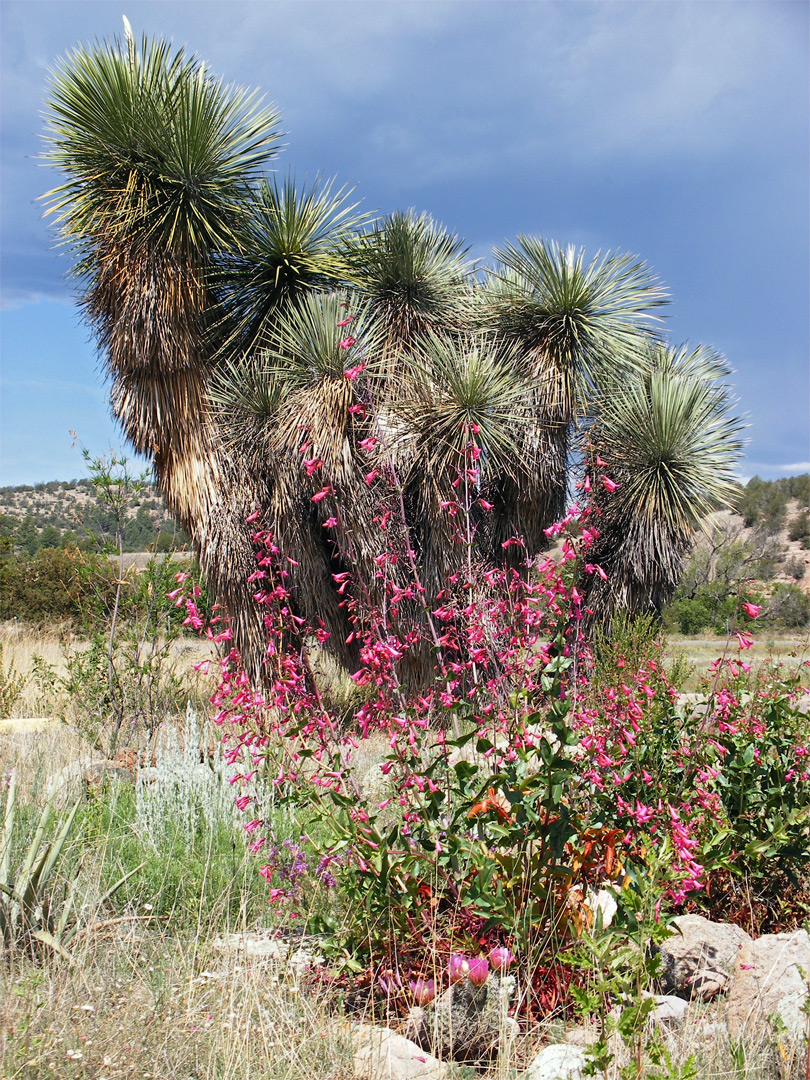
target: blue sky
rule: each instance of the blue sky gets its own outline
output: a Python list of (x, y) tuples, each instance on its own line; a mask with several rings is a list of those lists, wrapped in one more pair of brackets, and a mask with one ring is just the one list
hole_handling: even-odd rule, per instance
[(773, 477), (810, 470), (810, 116), (810, 4), (700, 0), (620, 2), (326, 2), (254, 2), (14, 0), (0, 3), (0, 46), (2, 50), (0, 398), (0, 484), (29, 483), (82, 475), (82, 462), (70, 431), (95, 455), (123, 444), (109, 413), (100, 365), (66, 279), (70, 260), (59, 253), (37, 197), (58, 183), (58, 175), (35, 161), (42, 148), (42, 112), (49, 67), (75, 45), (121, 34), (124, 13), (136, 31), (184, 43), (227, 81), (258, 88), (282, 110), (286, 148), (275, 166), (312, 180), (317, 174), (353, 185), (367, 210), (424, 209), (467, 240), (473, 255), (486, 260), (492, 248), (524, 232), (603, 250), (633, 251), (654, 267), (673, 295), (664, 328), (674, 344), (704, 342), (724, 352), (735, 370), (734, 387), (751, 424), (742, 474)]

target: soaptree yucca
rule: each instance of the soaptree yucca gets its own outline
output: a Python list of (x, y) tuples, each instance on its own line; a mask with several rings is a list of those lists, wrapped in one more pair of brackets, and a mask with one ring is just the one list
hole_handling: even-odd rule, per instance
[[(545, 544), (544, 530), (563, 512), (577, 432), (587, 431), (589, 460), (599, 450), (620, 487), (603, 500), (599, 557), (612, 579), (590, 590), (594, 618), (608, 618), (614, 606), (661, 608), (703, 512), (728, 501), (740, 424), (730, 416), (722, 364), (707, 350), (673, 352), (656, 343), (654, 317), (665, 293), (650, 270), (633, 255), (609, 254), (587, 260), (583, 251), (528, 236), (495, 252), (495, 266), (481, 278), (466, 261), (464, 243), (427, 215), (409, 211), (371, 220), (335, 185), (267, 179), (263, 171), (278, 149), (278, 115), (247, 93), (216, 80), (199, 60), (158, 40), (137, 45), (127, 24), (125, 39), (73, 52), (53, 73), (48, 105), (48, 159), (67, 175), (49, 201), (74, 260), (80, 300), (111, 381), (112, 409), (135, 448), (149, 457), (168, 505), (194, 540), (210, 584), (230, 609), (237, 644), (253, 677), (262, 669), (264, 632), (248, 579), (256, 567), (250, 523), (257, 513), (289, 558), (291, 593), (310, 625), (323, 624), (331, 650), (347, 665), (355, 659), (341, 575), (352, 574), (354, 602), (404, 627), (418, 624), (462, 562), (525, 562)], [(420, 588), (391, 615), (385, 589), (416, 576)], [(427, 679), (432, 656), (423, 654), (408, 678)], [(463, 524), (447, 510), (452, 503), (462, 508)]]
[(522, 455), (530, 481), (517, 485), (512, 477), (505, 476), (495, 506), (497, 546), (513, 534), (522, 536), (530, 550), (537, 550), (543, 540), (543, 530), (564, 513), (570, 462), (571, 438), (575, 422), (588, 415), (594, 386), (600, 372), (634, 365), (636, 356), (651, 339), (655, 309), (665, 301), (665, 292), (650, 269), (634, 256), (623, 254), (598, 255), (587, 262), (583, 250), (528, 236), (495, 251), (496, 263), (485, 284), (481, 316), (499, 337), (514, 344), (531, 376), (532, 392), (525, 400)]
[(54, 72), (48, 102), (48, 160), (68, 174), (66, 182), (50, 194), (51, 212), (58, 216), (64, 241), (74, 254), (80, 302), (111, 380), (112, 409), (134, 447), (150, 458), (167, 503), (198, 547), (206, 574), (243, 626), (239, 635), (246, 644), (258, 622), (244, 580), (252, 570), (253, 554), (245, 521), (256, 495), (212, 424), (207, 397), (217, 307), (212, 292), (212, 274), (222, 251), (237, 247), (251, 183), (278, 148), (277, 113), (261, 106), (253, 96), (213, 78), (198, 59), (161, 41), (144, 40), (137, 46), (127, 23), (125, 40), (74, 51)]
[[(607, 580), (594, 575), (588, 598), (592, 621), (608, 622), (616, 610), (660, 612), (678, 584), (684, 561), (703, 520), (712, 511), (732, 504), (739, 483), (734, 471), (740, 453), (743, 422), (733, 411), (734, 401), (724, 380), (730, 372), (722, 356), (704, 347), (674, 349), (656, 343), (631, 371), (625, 371), (620, 379), (604, 374), (594, 400), (594, 422), (588, 433), (595, 499), (601, 510), (597, 525), (600, 535), (592, 553), (593, 561), (605, 569)], [(595, 446), (606, 467), (595, 466)]]

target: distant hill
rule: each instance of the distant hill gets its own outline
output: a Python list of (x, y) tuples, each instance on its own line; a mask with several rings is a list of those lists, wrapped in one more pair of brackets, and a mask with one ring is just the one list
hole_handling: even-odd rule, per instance
[[(34, 555), (40, 550), (72, 546), (96, 550), (115, 539), (115, 515), (99, 499), (89, 478), (38, 484), (0, 487), (0, 542), (5, 541), (13, 551)], [(125, 552), (182, 550), (190, 547), (190, 540), (174, 521), (154, 486), (147, 483), (141, 491), (134, 495), (127, 510), (123, 535)]]

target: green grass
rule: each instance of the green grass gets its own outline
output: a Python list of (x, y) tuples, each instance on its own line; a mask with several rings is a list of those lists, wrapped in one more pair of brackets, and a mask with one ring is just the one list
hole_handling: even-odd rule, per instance
[(723, 655), (733, 658), (738, 656), (750, 663), (758, 664), (767, 659), (781, 660), (787, 667), (799, 668), (805, 660), (810, 659), (810, 635), (798, 636), (778, 635), (771, 632), (758, 633), (756, 624), (744, 628), (753, 634), (754, 642), (750, 649), (739, 651), (736, 637), (727, 638), (708, 634), (697, 636), (669, 635), (665, 648), (665, 655), (670, 662), (680, 661), (680, 689), (684, 692), (698, 692), (701, 688), (701, 681), (706, 675), (710, 664)]

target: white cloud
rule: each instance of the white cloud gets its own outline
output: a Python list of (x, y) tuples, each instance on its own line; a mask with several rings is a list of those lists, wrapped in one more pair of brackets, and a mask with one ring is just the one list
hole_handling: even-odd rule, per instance
[(755, 475), (766, 477), (771, 474), (797, 475), (810, 472), (810, 461), (792, 463), (788, 464), (768, 463), (750, 461), (746, 460), (745, 463), (746, 470), (750, 475), (743, 482)]

